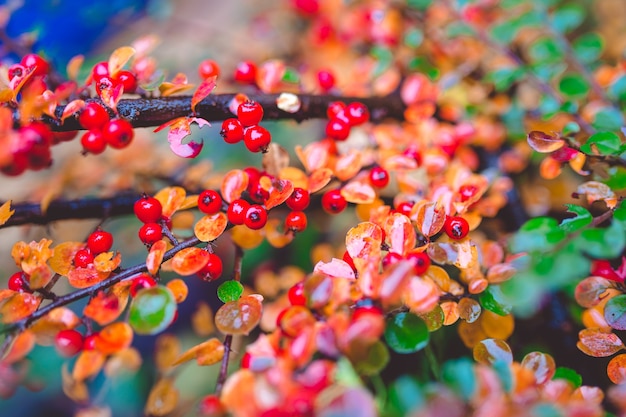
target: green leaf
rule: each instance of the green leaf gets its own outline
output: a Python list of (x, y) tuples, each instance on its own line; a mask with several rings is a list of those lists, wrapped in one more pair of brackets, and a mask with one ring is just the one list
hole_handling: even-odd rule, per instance
[(420, 350), (427, 346), (430, 335), (427, 326), (422, 319), (415, 315), (407, 312), (402, 312), (394, 316), (393, 320), (388, 323), (384, 333), (387, 344), (395, 351), (399, 353), (412, 353)]
[(556, 405), (549, 403), (538, 403), (532, 407), (530, 415), (538, 417), (562, 417), (564, 416), (560, 409)]
[(586, 95), (589, 90), (589, 86), (585, 80), (581, 75), (577, 74), (571, 74), (571, 73), (562, 77), (559, 83), (559, 91), (565, 95), (571, 97), (581, 97)]
[(427, 9), (432, 4), (433, 0), (407, 0), (407, 5), (411, 8), (412, 8), (423, 11)]
[(501, 68), (491, 72), (486, 75), (486, 80), (493, 83), (496, 91), (503, 91), (507, 89), (515, 82), (524, 76), (524, 69), (517, 67), (511, 68)]
[(404, 42), (408, 47), (415, 48), (419, 47), (422, 43), (424, 39), (424, 36), (422, 31), (418, 29), (412, 29), (407, 32), (404, 38)]
[(513, 387), (513, 378), (510, 365), (503, 361), (497, 361), (491, 365), (498, 376), (501, 382), (503, 388), (506, 392), (510, 392)]
[(554, 62), (546, 63), (542, 62), (538, 62), (531, 65), (532, 70), (535, 75), (541, 80), (546, 82), (550, 82), (554, 79), (561, 76), (567, 69), (567, 65), (562, 63)]
[(624, 118), (621, 112), (617, 109), (613, 107), (606, 107), (599, 110), (595, 115), (592, 125), (596, 130), (614, 131), (619, 130), (624, 124)]
[(477, 387), (476, 378), (472, 361), (466, 358), (461, 358), (459, 359), (447, 361), (443, 366), (442, 371), (442, 378), (445, 383), (465, 400), (468, 401), (473, 395)]
[(160, 285), (152, 287), (146, 288), (139, 290), (131, 303), (128, 322), (137, 334), (152, 335), (160, 332), (169, 326), (174, 318), (177, 309), (177, 305), (173, 294), (167, 287)]
[(370, 51), (370, 55), (378, 62), (373, 72), (374, 76), (378, 76), (388, 69), (392, 63), (394, 58), (393, 54), (389, 48), (378, 46), (374, 46)]
[(284, 74), (283, 73), (282, 81), (288, 83), (296, 84), (300, 81), (300, 77), (298, 71), (295, 69), (291, 67), (287, 67)]
[(622, 294), (614, 297), (609, 300), (606, 304), (604, 308), (604, 317), (607, 322), (611, 328), (618, 330), (626, 330), (626, 294)]
[(618, 78), (609, 86), (608, 91), (609, 96), (613, 99), (621, 101), (626, 101), (626, 75), (623, 75)]
[(580, 126), (575, 122), (569, 122), (563, 127), (562, 131), (562, 135), (565, 136), (572, 134), (574, 134), (580, 132)]
[(580, 236), (576, 239), (576, 243), (581, 251), (596, 259), (609, 259), (618, 257), (621, 253), (626, 245), (626, 236), (623, 225), (617, 221), (613, 221), (609, 227), (605, 228), (595, 228), (583, 230)]
[(368, 348), (367, 357), (361, 360), (354, 365), (355, 370), (360, 374), (370, 376), (379, 374), (388, 364), (390, 357), (389, 352), (385, 344), (378, 340)]
[(529, 51), (531, 58), (535, 61), (543, 63), (548, 63), (561, 61), (563, 58), (563, 54), (560, 48), (554, 39), (547, 37), (542, 37), (536, 41), (530, 46)]
[(344, 356), (341, 356), (337, 362), (334, 374), (336, 382), (344, 386), (349, 387), (358, 387), (362, 386), (362, 381), (360, 376), (358, 375), (350, 361)]
[(561, 7), (552, 14), (552, 26), (554, 30), (562, 33), (566, 33), (574, 29), (580, 25), (584, 19), (585, 13), (582, 7), (578, 5), (568, 5)]
[(592, 154), (611, 155), (619, 153), (622, 145), (619, 137), (614, 132), (599, 132), (592, 135), (585, 144), (580, 147), (582, 151), (588, 154)]
[(620, 166), (614, 166), (607, 169), (609, 176), (610, 177), (602, 181), (605, 184), (615, 191), (618, 191), (626, 189), (626, 169)]
[(447, 38), (455, 38), (461, 36), (471, 36), (475, 33), (473, 29), (468, 24), (461, 22), (455, 21), (448, 24), (445, 28), (445, 33)]
[(550, 217), (537, 217), (526, 222), (514, 236), (509, 241), (510, 250), (514, 253), (539, 251), (540, 252), (550, 250), (556, 244), (560, 242), (565, 236), (565, 232), (559, 228), (557, 220)]
[(510, 313), (512, 309), (511, 305), (502, 292), (500, 285), (489, 285), (485, 291), (480, 295), (479, 300), (483, 308), (488, 310), (498, 315), (505, 316)]
[(407, 375), (402, 375), (392, 384), (388, 391), (388, 398), (390, 407), (394, 415), (403, 416), (409, 415), (411, 411), (422, 408), (425, 402), (424, 394), (418, 382), (413, 378)]
[(564, 379), (571, 383), (575, 389), (582, 385), (582, 376), (572, 369), (565, 367), (557, 367), (554, 375), (552, 379), (554, 380), (559, 379)]
[(218, 286), (217, 295), (220, 300), (225, 303), (238, 300), (241, 296), (244, 290), (243, 286), (240, 282), (233, 280), (223, 282), (219, 287)]
[(574, 41), (572, 47), (577, 58), (584, 63), (592, 63), (598, 59), (602, 52), (604, 45), (602, 38), (596, 33), (589, 32), (582, 35)]

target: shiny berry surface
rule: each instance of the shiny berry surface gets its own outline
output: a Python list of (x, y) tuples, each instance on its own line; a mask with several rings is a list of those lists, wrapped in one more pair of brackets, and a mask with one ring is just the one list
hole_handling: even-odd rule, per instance
[(215, 61), (210, 59), (206, 59), (201, 62), (198, 67), (198, 73), (201, 79), (205, 79), (214, 76), (220, 76), (220, 67)]
[(80, 141), (83, 148), (83, 152), (86, 154), (90, 154), (97, 155), (103, 153), (106, 149), (107, 143), (102, 134), (101, 130), (91, 130), (84, 133), (81, 137)]
[(350, 128), (349, 124), (342, 120), (338, 118), (333, 118), (327, 122), (325, 132), (328, 137), (339, 141), (343, 141), (347, 139), (350, 133)]
[(306, 305), (306, 297), (304, 291), (304, 282), (300, 281), (291, 287), (288, 291), (288, 298), (291, 305), (302, 305), (302, 306)]
[(320, 70), (317, 74), (318, 83), (322, 91), (326, 92), (332, 89), (335, 85), (335, 78), (331, 71), (325, 70)]
[(413, 263), (414, 267), (414, 271), (416, 275), (422, 275), (427, 271), (430, 266), (431, 262), (429, 256), (424, 252), (410, 252), (406, 257), (406, 259)]
[(123, 92), (131, 94), (136, 92), (138, 85), (137, 79), (135, 75), (131, 72), (126, 70), (122, 70), (115, 75), (114, 80), (123, 86)]
[(199, 194), (198, 199), (198, 209), (202, 212), (206, 214), (214, 214), (221, 211), (223, 201), (220, 195), (217, 191), (211, 190), (204, 190)]
[(50, 65), (45, 59), (40, 56), (36, 54), (31, 53), (24, 56), (19, 64), (28, 69), (34, 69), (33, 76), (44, 76), (48, 74), (50, 70)]
[(230, 118), (223, 121), (221, 129), (220, 134), (226, 143), (232, 144), (240, 142), (244, 139), (244, 129), (239, 120), (235, 118)]
[(309, 206), (310, 202), (310, 193), (306, 190), (299, 187), (295, 187), (293, 191), (289, 197), (286, 201), (287, 206), (292, 210), (297, 211), (303, 211)]
[(9, 277), (8, 282), (8, 289), (19, 292), (28, 291), (28, 286), (26, 281), (26, 275), (22, 272), (16, 272)]
[(457, 216), (448, 216), (444, 224), (444, 231), (451, 239), (458, 240), (466, 237), (469, 232), (469, 225), (467, 221), (463, 217)]
[(290, 230), (294, 232), (301, 232), (305, 230), (307, 226), (307, 218), (305, 213), (301, 211), (292, 211), (285, 217), (285, 229)]
[(163, 237), (162, 226), (156, 223), (145, 223), (139, 230), (138, 234), (139, 238), (143, 243), (147, 245), (151, 245), (159, 240)]
[(205, 281), (209, 281), (208, 282), (216, 280), (221, 277), (223, 270), (223, 264), (221, 259), (217, 254), (212, 253), (209, 254), (207, 264), (198, 272), (198, 276)]
[(251, 229), (256, 230), (260, 229), (264, 227), (267, 221), (267, 212), (262, 206), (258, 205), (251, 205), (246, 212), (244, 223), (247, 227)]
[(135, 202), (133, 207), (135, 215), (141, 222), (146, 223), (157, 223), (161, 219), (162, 213), (162, 206), (159, 200), (153, 197), (145, 195)]
[(157, 284), (153, 277), (145, 273), (143, 273), (133, 279), (130, 288), (130, 296), (135, 297), (138, 291), (144, 288), (149, 288), (155, 286)]
[(116, 149), (122, 149), (129, 146), (134, 136), (133, 126), (127, 121), (123, 119), (116, 119), (108, 122), (102, 129), (103, 135), (108, 145)]
[(250, 205), (246, 200), (240, 199), (236, 199), (230, 203), (227, 213), (228, 220), (235, 225), (240, 225), (244, 224), (245, 218)]
[(340, 190), (337, 189), (326, 192), (322, 197), (322, 206), (325, 211), (331, 214), (337, 214), (343, 211), (347, 206), (347, 202), (341, 194)]
[(265, 152), (271, 141), (271, 135), (269, 131), (261, 126), (256, 125), (251, 127), (247, 128), (244, 135), (244, 143), (247, 149), (254, 153), (261, 152)]
[(83, 335), (79, 332), (73, 329), (68, 329), (64, 330), (61, 330), (55, 337), (54, 343), (55, 347), (59, 354), (65, 357), (70, 357), (75, 355), (80, 352), (83, 348), (84, 343), (84, 339)]
[(251, 61), (243, 61), (238, 63), (234, 74), (234, 79), (236, 82), (250, 84), (255, 84), (256, 82), (257, 67), (255, 63)]
[(100, 104), (96, 102), (89, 102), (81, 111), (79, 117), (79, 121), (80, 125), (86, 129), (90, 130), (95, 129), (101, 129), (110, 119), (109, 114), (105, 108)]
[(351, 126), (361, 125), (369, 120), (370, 116), (368, 108), (363, 104), (359, 102), (353, 102), (348, 104), (345, 110), (346, 117), (347, 117)]
[(90, 234), (87, 241), (87, 245), (92, 254), (96, 255), (110, 250), (113, 244), (113, 238), (112, 234), (106, 231), (102, 230), (97, 230)]
[(85, 268), (94, 261), (94, 256), (88, 248), (84, 248), (77, 251), (74, 257), (73, 262), (75, 267), (81, 268)]
[(247, 101), (241, 104), (240, 104), (237, 110), (237, 117), (241, 124), (246, 127), (257, 125), (261, 122), (264, 113), (263, 108), (258, 102), (251, 101)]
[(369, 175), (370, 182), (374, 187), (379, 188), (383, 188), (387, 186), (389, 182), (389, 175), (388, 171), (378, 165), (370, 170)]

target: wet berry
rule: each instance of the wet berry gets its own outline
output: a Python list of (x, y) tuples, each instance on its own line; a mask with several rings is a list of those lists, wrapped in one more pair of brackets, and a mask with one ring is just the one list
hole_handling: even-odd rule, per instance
[(348, 104), (345, 110), (345, 114), (348, 119), (350, 125), (353, 126), (359, 125), (369, 121), (370, 116), (368, 108), (363, 104), (359, 102), (353, 102)]
[(79, 332), (73, 329), (60, 330), (55, 337), (54, 343), (55, 347), (59, 354), (65, 357), (70, 357), (75, 355), (80, 352), (83, 348), (84, 344), (84, 339), (83, 335)]
[(285, 229), (290, 230), (294, 232), (301, 232), (305, 230), (307, 226), (307, 218), (305, 213), (301, 211), (292, 211), (285, 217)]
[(258, 205), (251, 205), (246, 212), (244, 223), (247, 227), (251, 229), (256, 230), (260, 229), (264, 227), (267, 221), (267, 212), (262, 206)]
[(350, 126), (344, 121), (338, 118), (334, 118), (329, 120), (326, 126), (325, 132), (328, 137), (339, 141), (343, 141), (347, 139), (350, 133)]
[(122, 119), (114, 119), (105, 124), (102, 131), (104, 139), (112, 147), (116, 149), (121, 149), (127, 147), (133, 139), (134, 133), (132, 125), (126, 120)]
[(383, 188), (387, 186), (389, 182), (389, 173), (383, 168), (379, 166), (375, 166), (370, 170), (369, 175), (370, 182), (374, 187), (379, 188)]
[(144, 288), (149, 288), (157, 285), (157, 284), (153, 277), (145, 273), (143, 273), (138, 276), (132, 280), (130, 287), (130, 296), (135, 297), (138, 291)]
[(227, 215), (229, 222), (235, 225), (240, 225), (244, 224), (247, 212), (251, 204), (242, 199), (236, 199), (230, 203), (229, 207), (227, 211)]
[(253, 62), (249, 61), (244, 61), (237, 64), (237, 66), (234, 75), (234, 80), (237, 82), (251, 84), (255, 84), (256, 82), (257, 66)]
[(207, 264), (198, 272), (200, 278), (206, 281), (213, 281), (218, 279), (222, 274), (223, 270), (223, 266), (221, 258), (218, 255), (211, 253), (208, 258)]
[(335, 83), (335, 78), (331, 71), (325, 70), (320, 70), (317, 74), (318, 83), (321, 89), (325, 92), (329, 91), (334, 87)]
[(244, 139), (244, 129), (238, 119), (234, 118), (230, 118), (223, 121), (220, 133), (225, 142), (231, 144), (237, 143)]
[(19, 64), (28, 69), (34, 68), (33, 76), (44, 76), (48, 74), (50, 70), (50, 64), (43, 58), (36, 54), (31, 53), (24, 56)]
[(469, 232), (469, 225), (467, 221), (463, 217), (457, 216), (447, 216), (444, 225), (444, 230), (447, 235), (452, 239), (458, 240), (466, 237)]
[(87, 268), (94, 260), (94, 256), (88, 248), (84, 248), (77, 251), (74, 257), (73, 262), (75, 267), (80, 268)]
[(287, 206), (292, 210), (297, 211), (303, 211), (309, 206), (310, 202), (310, 193), (306, 190), (297, 186), (286, 201)]
[(92, 254), (96, 255), (110, 250), (113, 244), (113, 238), (112, 234), (106, 231), (102, 230), (97, 230), (90, 234), (87, 240), (87, 245)]
[(123, 91), (130, 94), (135, 93), (138, 86), (137, 77), (131, 72), (126, 70), (122, 70), (117, 73), (114, 78), (114, 82), (115, 81), (123, 86)]
[(271, 141), (271, 135), (269, 131), (264, 128), (260, 126), (256, 125), (248, 128), (245, 130), (244, 139), (244, 143), (247, 149), (254, 153), (261, 152), (265, 152)]
[(258, 102), (252, 101), (247, 101), (241, 104), (240, 104), (237, 110), (237, 117), (240, 122), (242, 126), (247, 127), (257, 125), (261, 122), (264, 112), (262, 106)]
[(214, 60), (206, 59), (199, 64), (198, 71), (200, 78), (205, 79), (214, 76), (219, 76), (220, 72), (219, 66)]
[(292, 306), (293, 305), (297, 305), (306, 306), (306, 297), (304, 291), (304, 281), (300, 281), (291, 287), (288, 291), (288, 298)]
[(414, 271), (416, 275), (423, 275), (428, 269), (431, 263), (430, 259), (425, 252), (410, 252), (406, 257), (406, 259), (413, 263), (414, 267)]
[(161, 219), (162, 213), (162, 206), (159, 200), (153, 197), (144, 194), (140, 199), (135, 202), (133, 207), (135, 215), (141, 222), (146, 223), (157, 223)]
[(204, 190), (199, 194), (198, 199), (198, 207), (201, 212), (208, 214), (213, 214), (217, 213), (221, 210), (223, 201), (219, 193), (213, 190)]
[(145, 223), (139, 230), (138, 235), (140, 239), (143, 243), (147, 245), (151, 245), (159, 240), (163, 237), (162, 226), (156, 223)]
[(9, 277), (8, 284), (8, 289), (15, 291), (21, 292), (25, 291), (29, 291), (29, 288), (27, 284), (26, 274), (20, 271), (13, 274)]

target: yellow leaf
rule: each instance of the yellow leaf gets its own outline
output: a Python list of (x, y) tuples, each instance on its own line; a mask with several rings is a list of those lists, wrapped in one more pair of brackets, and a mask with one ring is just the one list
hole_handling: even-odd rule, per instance
[(73, 401), (80, 403), (87, 402), (89, 399), (89, 393), (86, 384), (82, 381), (77, 380), (69, 373), (68, 368), (68, 364), (64, 363), (62, 366), (62, 388), (64, 393)]
[(0, 226), (4, 225), (11, 217), (15, 212), (15, 210), (11, 210), (11, 199), (0, 206)]
[(105, 357), (102, 353), (96, 350), (83, 350), (78, 357), (73, 368), (72, 377), (78, 381), (82, 381), (98, 373), (104, 365)]
[(179, 356), (173, 363), (172, 365), (178, 365), (195, 358), (200, 366), (208, 366), (220, 362), (224, 354), (224, 347), (221, 341), (216, 338), (211, 338), (211, 339), (192, 347)]
[(116, 77), (115, 76), (135, 53), (135, 49), (129, 46), (125, 46), (117, 49), (112, 53), (109, 59), (108, 64), (109, 73), (112, 78)]
[(79, 71), (84, 61), (84, 55), (77, 55), (72, 57), (66, 67), (66, 71), (69, 79), (72, 80), (76, 80), (78, 76)]
[(206, 215), (197, 222), (194, 227), (194, 233), (198, 239), (204, 242), (209, 242), (218, 238), (225, 230), (228, 224), (228, 220), (226, 214), (219, 212), (211, 215)]
[(147, 415), (162, 416), (167, 415), (175, 409), (178, 403), (179, 397), (179, 391), (176, 389), (172, 380), (167, 378), (163, 378), (156, 383), (151, 390), (146, 404), (144, 410)]

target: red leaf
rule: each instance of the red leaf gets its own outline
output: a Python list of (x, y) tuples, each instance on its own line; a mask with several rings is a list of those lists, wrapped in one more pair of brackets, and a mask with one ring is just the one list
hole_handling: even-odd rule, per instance
[(215, 89), (216, 85), (216, 76), (213, 76), (206, 79), (199, 85), (191, 99), (191, 110), (195, 115), (195, 106), (199, 103), (211, 93)]

